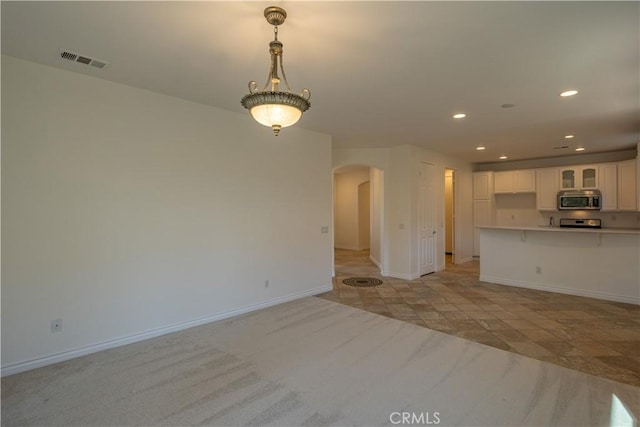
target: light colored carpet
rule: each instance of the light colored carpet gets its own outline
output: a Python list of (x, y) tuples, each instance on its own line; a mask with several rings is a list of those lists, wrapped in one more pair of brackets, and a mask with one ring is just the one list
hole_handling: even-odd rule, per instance
[(528, 358), (318, 298), (310, 297), (237, 317), (2, 379), (2, 425), (237, 425), (369, 425), (394, 425), (402, 412), (413, 413), (419, 420), (435, 422), (436, 416), (441, 425), (497, 426), (610, 425), (614, 393), (638, 419), (640, 389)]

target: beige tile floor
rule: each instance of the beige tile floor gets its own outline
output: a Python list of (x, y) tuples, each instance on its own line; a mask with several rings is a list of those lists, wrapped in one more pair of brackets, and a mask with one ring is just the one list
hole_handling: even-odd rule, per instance
[[(319, 297), (432, 329), (547, 362), (628, 384), (640, 386), (640, 306), (493, 284), (479, 281), (479, 262), (475, 261), (459, 265), (448, 263), (445, 270), (410, 281), (380, 276), (378, 269), (369, 260), (367, 251), (336, 250), (336, 276), (333, 283), (335, 290), (323, 294)], [(374, 287), (353, 287), (342, 284), (342, 279), (359, 276), (380, 278), (384, 284)]]

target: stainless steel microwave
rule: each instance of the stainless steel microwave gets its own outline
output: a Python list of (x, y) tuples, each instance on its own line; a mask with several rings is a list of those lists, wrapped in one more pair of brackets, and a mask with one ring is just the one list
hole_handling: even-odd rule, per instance
[(567, 191), (560, 191), (557, 196), (557, 206), (558, 210), (601, 210), (601, 192), (598, 190), (569, 190)]

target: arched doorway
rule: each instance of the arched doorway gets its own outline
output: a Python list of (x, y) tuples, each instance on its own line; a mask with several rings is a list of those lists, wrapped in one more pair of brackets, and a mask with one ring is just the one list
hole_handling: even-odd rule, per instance
[(383, 267), (383, 171), (367, 165), (347, 165), (335, 169), (333, 175), (333, 219), (334, 241), (334, 276), (346, 274), (379, 274)]
[(444, 219), (445, 229), (445, 268), (450, 265), (456, 262), (455, 246), (456, 238), (455, 225), (456, 223), (455, 219), (456, 215), (455, 206), (456, 206), (455, 199), (456, 188), (455, 169), (445, 168), (445, 188), (444, 192), (445, 196), (445, 215)]

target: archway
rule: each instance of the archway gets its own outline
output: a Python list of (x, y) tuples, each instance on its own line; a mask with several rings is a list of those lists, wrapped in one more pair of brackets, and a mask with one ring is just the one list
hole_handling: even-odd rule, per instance
[(383, 186), (383, 171), (369, 165), (356, 164), (337, 167), (333, 172), (333, 219), (334, 241), (334, 277), (336, 273), (336, 253), (344, 255), (348, 251), (353, 251), (355, 265), (363, 254), (374, 264), (378, 274), (383, 268)]
[(456, 246), (455, 219), (456, 215), (455, 206), (455, 169), (445, 168), (445, 188), (444, 192), (445, 198), (445, 215), (444, 219), (445, 231), (445, 269), (447, 265), (456, 263)]

